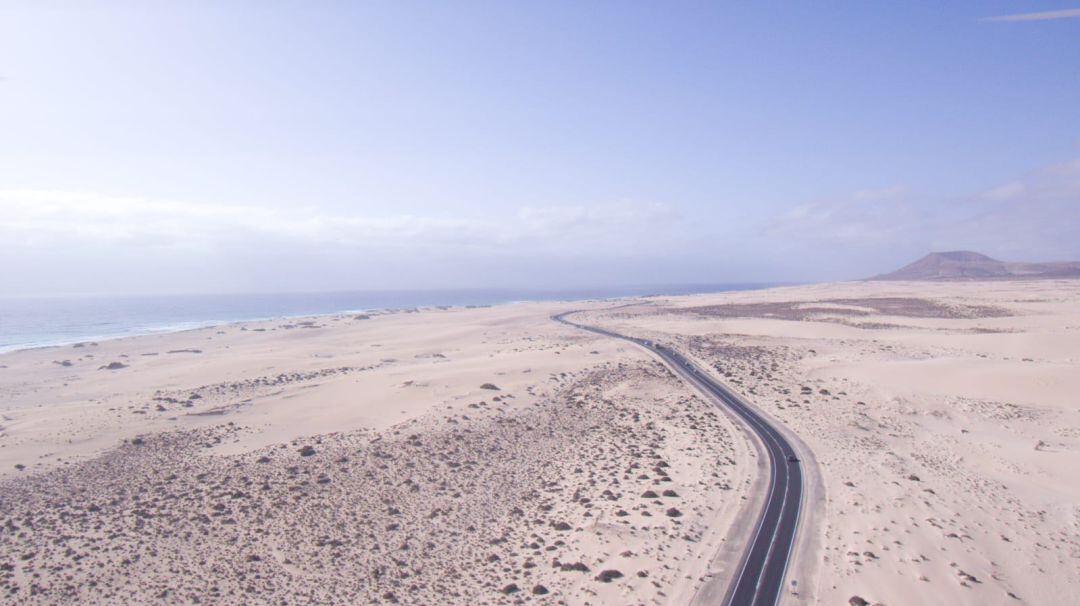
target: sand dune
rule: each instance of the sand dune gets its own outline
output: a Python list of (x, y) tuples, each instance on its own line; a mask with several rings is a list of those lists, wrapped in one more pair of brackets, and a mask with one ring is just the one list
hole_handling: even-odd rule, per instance
[(1080, 421), (1080, 280), (1024, 282), (912, 283), (849, 283), (655, 300), (651, 305), (592, 314), (594, 322), (679, 345), (802, 437), (818, 457), (828, 497), (821, 525), (823, 551), (811, 601), (822, 603), (945, 604), (1071, 603), (1080, 587)]
[(17, 603), (493, 603), (542, 602), (640, 604), (686, 603), (708, 576), (712, 557), (723, 546), (755, 470), (744, 434), (641, 350), (550, 322), (551, 305), (517, 305), (485, 310), (430, 310), (409, 314), (383, 314), (361, 322), (348, 316), (256, 323), (7, 354), (0, 376), (0, 408), (4, 415), (0, 452), (0, 592)]
[[(473, 310), (450, 309), (253, 323), (0, 355), (0, 590), (13, 603), (462, 603), (685, 604), (711, 577), (727, 575), (748, 525), (745, 505), (759, 473), (756, 451), (747, 434), (640, 349), (549, 321), (565, 304), (525, 304)], [(824, 507), (802, 527), (807, 546), (791, 575), (799, 582), (791, 603), (973, 604), (1068, 603), (1080, 588), (1080, 407), (1080, 281), (978, 283), (850, 283), (631, 301), (627, 308), (595, 303), (579, 319), (676, 345), (797, 434), (812, 449), (823, 479)]]

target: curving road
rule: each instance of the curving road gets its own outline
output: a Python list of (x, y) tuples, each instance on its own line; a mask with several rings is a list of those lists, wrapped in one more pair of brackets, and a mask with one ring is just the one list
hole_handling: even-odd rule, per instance
[(656, 354), (687, 381), (725, 406), (758, 435), (769, 456), (770, 476), (768, 494), (754, 532), (739, 565), (738, 573), (732, 580), (722, 602), (726, 606), (772, 606), (778, 603), (783, 592), (788, 563), (794, 546), (803, 496), (803, 473), (793, 448), (783, 435), (741, 398), (673, 349), (657, 343), (620, 334), (600, 328), (571, 322), (565, 318), (576, 311), (569, 311), (551, 317), (556, 321), (601, 335), (630, 341)]

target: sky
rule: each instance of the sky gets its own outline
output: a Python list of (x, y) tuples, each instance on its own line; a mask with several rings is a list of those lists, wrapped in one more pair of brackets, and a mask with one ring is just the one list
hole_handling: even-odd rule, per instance
[(0, 0), (0, 295), (193, 293), (496, 287), (550, 289), (640, 284), (790, 282), (857, 279), (891, 270), (931, 251), (969, 249), (1007, 260), (1080, 260), (1080, 7), (1041, 2), (900, 3), (534, 2), (8, 2)]

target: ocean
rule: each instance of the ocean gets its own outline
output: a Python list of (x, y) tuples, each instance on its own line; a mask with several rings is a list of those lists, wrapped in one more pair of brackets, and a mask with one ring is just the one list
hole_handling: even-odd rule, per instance
[(311, 293), (141, 296), (0, 297), (0, 352), (152, 333), (177, 331), (229, 322), (430, 306), (492, 305), (516, 302), (597, 299), (653, 294), (672, 295), (754, 289), (770, 286), (766, 284), (724, 284), (714, 285), (651, 286), (566, 290), (524, 290), (500, 289), (366, 291)]

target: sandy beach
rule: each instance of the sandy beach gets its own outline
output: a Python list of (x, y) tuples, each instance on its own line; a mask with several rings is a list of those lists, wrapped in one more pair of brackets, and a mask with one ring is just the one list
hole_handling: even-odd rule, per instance
[(623, 301), (619, 303), (531, 303), (474, 309), (454, 308), (258, 322), (0, 354), (0, 590), (12, 603), (457, 603), (688, 604), (709, 580), (723, 581), (747, 531), (747, 510), (761, 472), (753, 437), (639, 347), (552, 322), (552, 313), (585, 307), (578, 320), (671, 344), (699, 362), (806, 443), (819, 476), (819, 501), (801, 528), (790, 603), (953, 604), (1067, 603), (1080, 587), (1080, 481), (1073, 472), (1080, 460), (1080, 280), (1026, 282), (850, 283)]
[(552, 304), (524, 304), (472, 310), (452, 309), (251, 323), (0, 355), (0, 469), (2, 591), (18, 603), (515, 603), (687, 603), (709, 573), (710, 562), (726, 540), (754, 474), (753, 449), (744, 433), (640, 349), (551, 322)]

